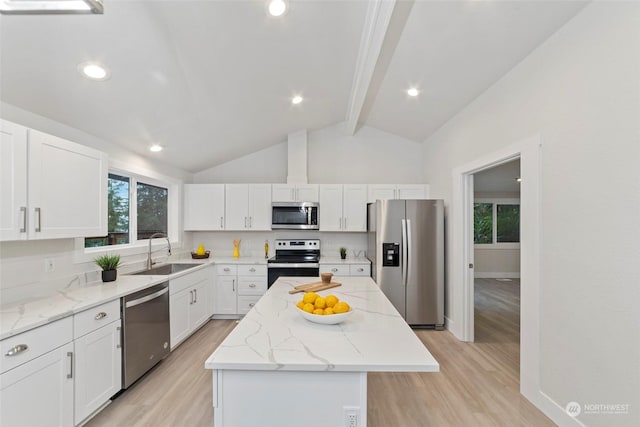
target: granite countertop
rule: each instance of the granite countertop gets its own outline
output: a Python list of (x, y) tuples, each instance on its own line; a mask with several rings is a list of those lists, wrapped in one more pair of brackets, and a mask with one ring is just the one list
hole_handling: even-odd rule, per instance
[(55, 294), (36, 298), (28, 298), (7, 304), (0, 305), (0, 340), (35, 328), (119, 298), (162, 282), (182, 276), (216, 263), (223, 264), (266, 264), (266, 260), (253, 257), (241, 257), (237, 259), (230, 257), (215, 257), (204, 260), (180, 259), (171, 263), (189, 263), (200, 264), (200, 266), (169, 275), (131, 275), (119, 273), (116, 281), (107, 283), (97, 282), (62, 290), (58, 290)]
[(440, 371), (438, 363), (374, 282), (369, 277), (346, 277), (341, 280), (343, 286), (323, 291), (323, 295), (333, 294), (350, 304), (354, 311), (343, 323), (336, 325), (324, 325), (309, 322), (299, 314), (295, 305), (303, 295), (287, 293), (296, 285), (308, 282), (308, 278), (280, 278), (265, 294), (205, 362), (205, 367), (209, 369), (303, 371), (338, 371), (349, 372), (394, 371), (398, 372), (419, 371), (431, 372)]

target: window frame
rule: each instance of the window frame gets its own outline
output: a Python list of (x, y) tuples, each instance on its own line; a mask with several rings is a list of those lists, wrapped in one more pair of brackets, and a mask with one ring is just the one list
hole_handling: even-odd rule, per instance
[(516, 205), (520, 206), (520, 199), (514, 198), (490, 198), (482, 197), (480, 198), (474, 198), (474, 203), (488, 203), (492, 204), (492, 243), (474, 243), (474, 249), (520, 249), (520, 242), (497, 242), (497, 205)]
[[(130, 242), (125, 244), (109, 245), (85, 248), (85, 237), (75, 238), (75, 263), (92, 261), (97, 257), (106, 253), (116, 252), (122, 256), (141, 254), (148, 252), (149, 239), (137, 240), (137, 202), (136, 198), (138, 182), (168, 189), (167, 208), (168, 221), (166, 230), (173, 249), (181, 248), (180, 215), (180, 209), (182, 181), (148, 171), (136, 171), (124, 166), (111, 163), (107, 173), (123, 176), (129, 178), (129, 198), (130, 202), (129, 211), (129, 226)], [(162, 239), (154, 239), (152, 247), (166, 245), (166, 241)]]

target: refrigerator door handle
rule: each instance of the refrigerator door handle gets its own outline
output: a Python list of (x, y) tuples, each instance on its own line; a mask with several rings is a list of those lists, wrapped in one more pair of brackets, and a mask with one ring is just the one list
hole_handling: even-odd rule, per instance
[(407, 286), (408, 262), (408, 251), (407, 240), (408, 236), (407, 235), (407, 231), (406, 220), (402, 218), (401, 223), (402, 232), (401, 253), (401, 266), (403, 286)]
[(411, 220), (407, 219), (406, 222), (406, 250), (405, 248), (406, 254), (406, 260), (405, 265), (407, 273), (405, 275), (406, 279), (405, 281), (405, 285), (408, 285), (409, 272), (411, 271), (411, 266), (412, 262), (411, 258), (410, 249), (412, 245)]

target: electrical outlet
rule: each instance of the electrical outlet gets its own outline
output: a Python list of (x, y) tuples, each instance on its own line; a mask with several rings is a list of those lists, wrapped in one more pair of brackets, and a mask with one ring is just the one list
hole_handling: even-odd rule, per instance
[(359, 427), (359, 419), (360, 407), (348, 407), (343, 407), (344, 413), (344, 427)]
[(45, 272), (51, 272), (55, 270), (55, 266), (54, 261), (53, 259), (45, 259)]

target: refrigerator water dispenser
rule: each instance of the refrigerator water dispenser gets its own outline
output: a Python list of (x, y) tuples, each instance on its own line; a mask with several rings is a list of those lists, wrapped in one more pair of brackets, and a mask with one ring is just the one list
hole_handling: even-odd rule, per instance
[(400, 265), (399, 255), (400, 249), (400, 245), (396, 243), (382, 243), (383, 249), (383, 261), (382, 263), (383, 267), (399, 267)]

